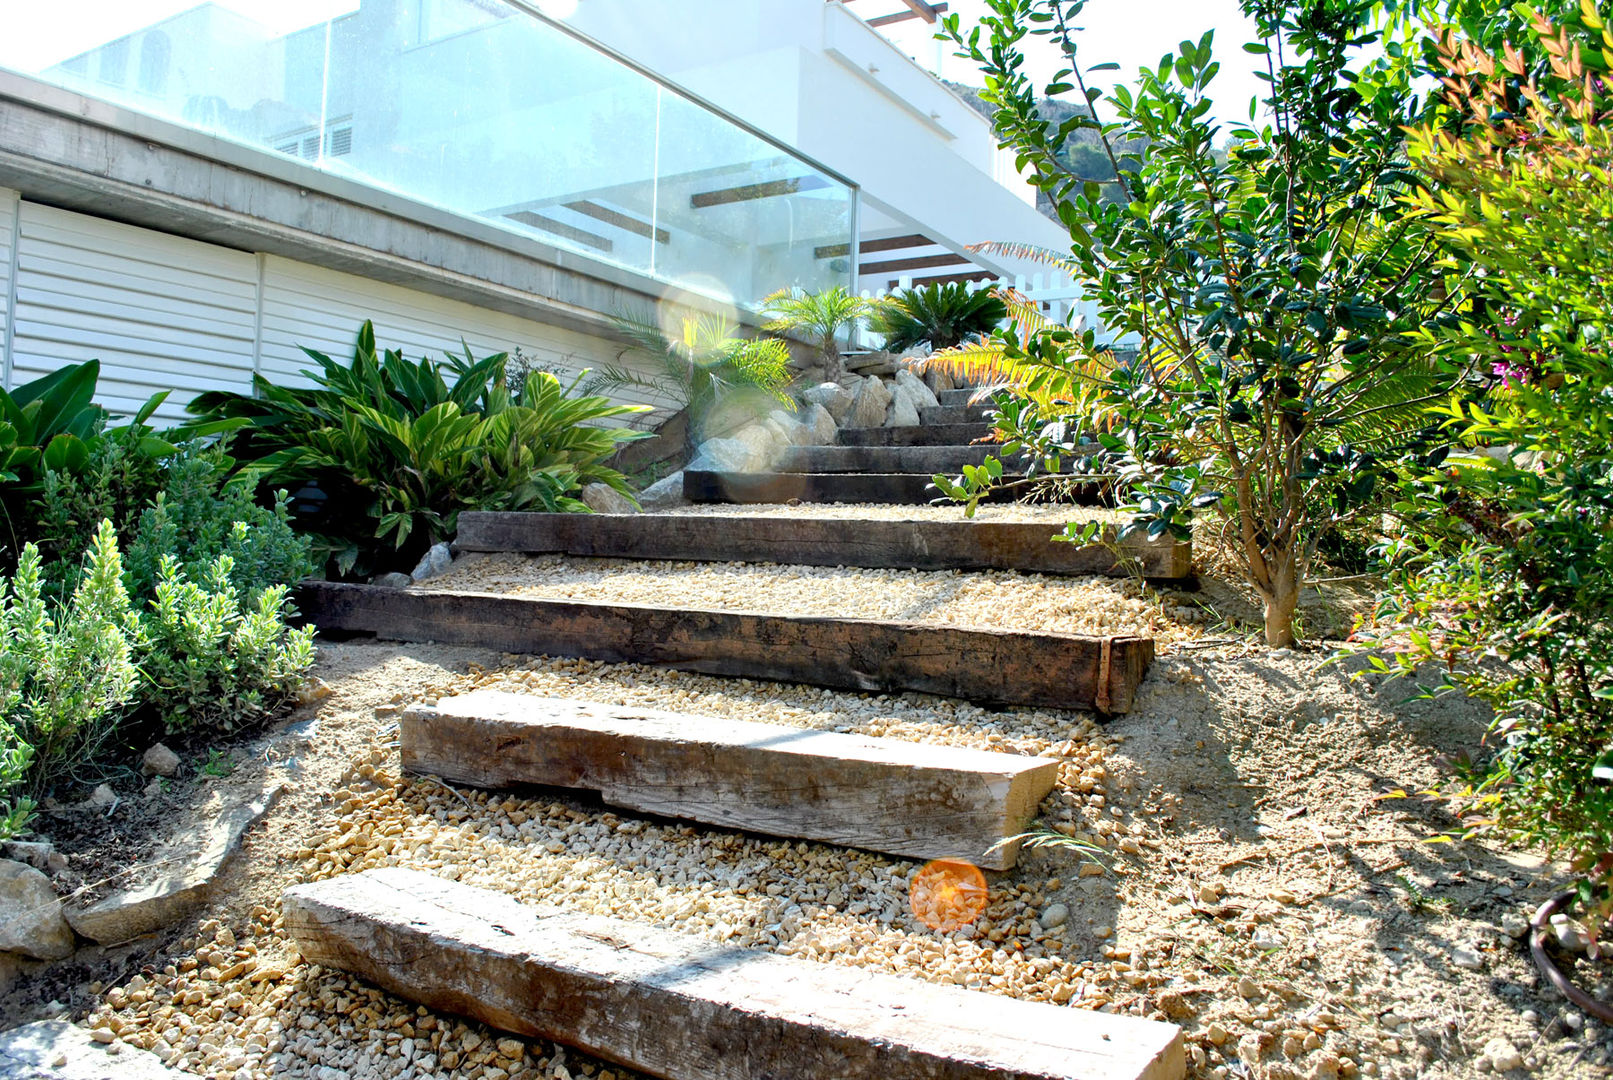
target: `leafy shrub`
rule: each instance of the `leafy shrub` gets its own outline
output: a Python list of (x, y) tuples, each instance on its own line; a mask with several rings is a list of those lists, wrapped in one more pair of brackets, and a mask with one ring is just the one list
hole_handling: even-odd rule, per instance
[[(35, 795), (98, 756), (130, 719), (154, 715), (170, 732), (208, 726), (226, 730), (262, 716), (290, 696), (313, 661), (312, 628), (288, 629), (285, 585), (268, 586), (248, 605), (234, 581), (231, 555), (219, 555), (202, 583), (190, 581), (175, 556), (164, 556), (153, 600), (143, 613), (127, 591), (117, 537), (110, 520), (100, 523), (71, 597), (63, 603), (47, 599), (39, 549), (27, 544), (10, 585), (0, 578), (0, 839), (25, 828)], [(244, 535), (248, 525), (239, 521), (232, 531)]]
[[(228, 553), (217, 556), (203, 582), (191, 580), (175, 556), (163, 555), (153, 598), (144, 616), (140, 653), (144, 697), (170, 732), (199, 726), (228, 731), (258, 719), (287, 701), (314, 660), (313, 627), (286, 628), (287, 588), (276, 584), (260, 591), (252, 604), (247, 605), (237, 584), (235, 559)], [(244, 522), (234, 523), (235, 547), (245, 547), (248, 528)]]
[(943, 283), (908, 289), (894, 294), (877, 304), (869, 319), (869, 329), (886, 337), (885, 348), (893, 352), (901, 352), (927, 343), (935, 351), (954, 348), (970, 338), (992, 332), (1008, 315), (1007, 305), (993, 290), (983, 289), (972, 292), (963, 283)]
[(622, 316), (614, 320), (619, 331), (629, 340), (632, 351), (653, 361), (661, 369), (648, 375), (615, 365), (605, 365), (586, 384), (592, 393), (633, 388), (664, 396), (687, 410), (689, 421), (686, 440), (689, 451), (707, 436), (708, 426), (720, 404), (724, 413), (736, 410), (760, 412), (781, 406), (794, 409), (787, 388), (790, 382), (788, 346), (777, 339), (743, 339), (732, 322), (711, 315), (683, 321), (681, 339), (672, 341), (657, 324), (649, 320)]
[[(1241, 5), (1260, 35), (1246, 46), (1270, 84), (1271, 124), (1223, 126), (1213, 114), (1214, 41), (1208, 33), (1110, 93), (1087, 87), (1077, 47), (1082, 0), (987, 0), (991, 14), (968, 36), (949, 15), (946, 32), (982, 68), (998, 134), (1056, 206), (1073, 244), (1066, 263), (1111, 332), (1137, 341), (1137, 358), (1115, 363), (1092, 331), (1056, 327), (1001, 341), (1005, 356), (1047, 391), (1010, 416), (1006, 453), (1029, 448), (1035, 461), (1084, 460), (1074, 444), (1092, 438), (1106, 448), (1102, 463), (1130, 500), (1134, 528), (1186, 537), (1195, 511), (1227, 513), (1249, 580), (1265, 600), (1265, 640), (1278, 647), (1294, 644), (1293, 615), (1320, 534), (1377, 507), (1373, 500), (1391, 462), (1416, 443), (1427, 424), (1421, 408), (1450, 384), (1411, 335), (1460, 303), (1460, 284), (1434, 272), (1434, 246), (1398, 195), (1419, 181), (1401, 156), (1402, 128), (1417, 117), (1417, 98), (1400, 52), (1357, 66), (1354, 57), (1386, 36), (1377, 20), (1408, 17), (1377, 4), (1282, 5), (1246, 0)], [(1023, 63), (1024, 42), (1044, 37), (1070, 61), (1043, 92), (1080, 94), (1102, 113), (1052, 123), (1043, 116)], [(1119, 205), (1103, 197), (1101, 184), (1072, 173), (1062, 156), (1075, 132), (1095, 132), (1127, 193)], [(997, 479), (978, 470), (961, 485), (969, 497)], [(1147, 145), (1140, 160), (1122, 161), (1121, 144)]]
[(234, 448), (242, 476), (253, 483), (295, 491), (308, 485), (323, 495), (322, 501), (295, 510), (300, 525), (317, 535), (316, 547), (336, 573), (363, 575), (394, 568), (407, 570), (427, 547), (454, 534), (462, 510), (584, 510), (571, 494), (587, 483), (602, 482), (626, 492), (625, 478), (601, 463), (622, 443), (644, 435), (598, 422), (646, 410), (595, 396), (576, 396), (551, 373), (531, 371), (516, 395), (505, 385), (506, 354), (408, 362), (396, 351), (377, 354), (372, 324), (364, 323), (348, 365), (307, 349), (320, 370), (303, 372), (316, 386), (290, 389), (256, 377), (256, 396), (215, 392), (199, 396), (189, 407), (205, 422), (245, 424)]
[[(93, 401), (99, 374), (99, 361), (93, 360), (65, 367), (8, 392), (0, 389), (0, 509), (4, 510), (13, 535), (13, 553), (21, 549), (17, 536), (30, 537), (39, 524), (31, 501), (54, 486), (59, 496), (86, 508), (95, 503), (137, 505), (128, 493), (147, 485), (160, 460), (176, 449), (153, 432), (146, 422), (168, 394), (153, 395), (126, 425), (109, 428), (110, 414)], [(94, 523), (107, 514), (85, 513), (69, 526), (65, 521), (46, 523), (46, 562), (64, 558), (75, 561), (93, 535)], [(100, 474), (84, 488), (65, 496), (60, 489), (98, 460)]]
[(46, 602), (39, 549), (26, 545), (8, 590), (0, 578), (0, 764), (0, 839), (21, 830), (32, 812), (33, 799), (12, 797), (28, 777), (28, 787), (35, 793), (77, 762), (94, 754), (113, 731), (120, 715), (138, 697), (137, 645), (140, 639), (139, 623), (123, 585), (121, 559), (111, 523), (104, 523), (85, 558), (85, 571), (69, 602), (58, 606)]
[(1613, 281), (1613, 134), (1613, 100), (1597, 87), (1610, 67), (1599, 51), (1602, 23), (1589, 7), (1559, 27), (1530, 12), (1532, 32), (1492, 55), (1449, 36), (1440, 42), (1453, 123), (1414, 132), (1410, 148), (1437, 183), (1414, 202), (1442, 239), (1451, 268), (1479, 269), (1479, 300), (1458, 326), (1428, 329), (1424, 342), (1463, 365), (1477, 362), (1478, 376), (1438, 412), (1456, 445), (1405, 484), (1397, 509), (1408, 528), (1389, 550), (1399, 576), (1363, 640), (1393, 647), (1393, 662), (1375, 658), (1377, 668), (1410, 671), (1431, 660), (1447, 667), (1445, 689), (1459, 688), (1494, 705), (1493, 754), (1452, 791), (1465, 835), (1496, 834), (1565, 857), (1580, 877), (1580, 902), (1605, 917), (1613, 912), (1613, 563)]

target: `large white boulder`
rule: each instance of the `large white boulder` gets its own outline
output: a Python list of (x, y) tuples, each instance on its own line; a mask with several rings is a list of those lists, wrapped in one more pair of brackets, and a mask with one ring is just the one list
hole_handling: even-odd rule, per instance
[(784, 446), (795, 446), (806, 445), (809, 433), (799, 418), (783, 409), (774, 409), (760, 424), (775, 436), (775, 441)]
[(938, 407), (940, 402), (934, 392), (921, 379), (905, 368), (898, 371), (894, 377), (897, 388), (907, 390), (917, 408)]
[(918, 426), (920, 421), (918, 402), (910, 388), (898, 382), (893, 393), (888, 415), (883, 426), (894, 427)]
[(824, 382), (809, 388), (801, 396), (808, 406), (820, 406), (826, 410), (836, 425), (843, 424), (852, 407), (854, 399), (853, 393), (842, 385), (832, 382)]
[(738, 430), (729, 437), (709, 440), (700, 446), (694, 460), (689, 463), (688, 468), (697, 471), (743, 472), (758, 472), (767, 470), (776, 459), (784, 446), (776, 432), (757, 423)]
[(0, 863), (0, 952), (12, 952), (38, 960), (57, 960), (71, 955), (74, 950), (74, 935), (62, 912), (60, 902), (50, 881), (42, 872), (21, 862), (3, 859)]
[(844, 426), (855, 428), (870, 428), (883, 426), (892, 397), (891, 392), (879, 378), (866, 378), (861, 381), (854, 394), (854, 400)]
[(803, 419), (803, 426), (809, 435), (804, 445), (823, 446), (833, 445), (837, 442), (838, 434), (837, 425), (831, 414), (824, 406), (814, 404), (807, 410)]

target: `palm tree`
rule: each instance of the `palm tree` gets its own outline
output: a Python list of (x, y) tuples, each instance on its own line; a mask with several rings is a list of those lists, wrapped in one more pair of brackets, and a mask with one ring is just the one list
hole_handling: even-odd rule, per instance
[(680, 339), (670, 339), (656, 323), (640, 317), (616, 316), (613, 320), (617, 329), (630, 343), (626, 351), (653, 360), (660, 369), (649, 374), (617, 365), (604, 365), (588, 380), (587, 389), (595, 393), (634, 388), (671, 399), (687, 410), (689, 419), (685, 447), (692, 452), (703, 438), (707, 421), (714, 407), (726, 397), (748, 393), (760, 396), (771, 405), (794, 409), (787, 390), (790, 379), (788, 346), (782, 340), (739, 338), (736, 325), (718, 316), (706, 315), (684, 320)]
[(990, 333), (1009, 314), (1005, 303), (993, 288), (971, 291), (963, 283), (954, 282), (907, 289), (878, 303), (870, 319), (870, 329), (885, 336), (885, 349), (892, 352), (902, 352), (927, 342), (934, 352), (952, 348), (976, 336)]
[(817, 346), (825, 366), (827, 379), (837, 380), (844, 372), (839, 343), (840, 334), (858, 320), (872, 314), (874, 306), (871, 301), (852, 295), (844, 286), (836, 286), (812, 294), (796, 287), (776, 291), (763, 300), (763, 313), (773, 316), (762, 328), (774, 332), (798, 331)]

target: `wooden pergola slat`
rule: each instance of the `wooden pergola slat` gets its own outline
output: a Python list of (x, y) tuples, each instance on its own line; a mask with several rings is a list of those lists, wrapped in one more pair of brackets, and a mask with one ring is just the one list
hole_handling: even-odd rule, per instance
[[(903, 236), (862, 240), (858, 243), (860, 254), (908, 249), (918, 247), (934, 246), (935, 241), (921, 234), (912, 234)], [(816, 259), (841, 258), (850, 256), (850, 244), (837, 244), (817, 247), (813, 250)]]
[[(867, 20), (869, 27), (876, 27), (903, 22), (915, 18), (921, 18), (928, 24), (933, 25), (937, 22), (939, 15), (947, 11), (949, 7), (948, 3), (931, 4), (923, 0), (901, 0), (907, 9), (901, 12), (880, 16)], [(845, 0), (848, 4), (854, 0)]]
[(691, 207), (697, 209), (788, 195), (825, 188), (829, 183), (822, 178), (814, 175), (809, 175), (694, 194), (690, 197)]
[(970, 260), (963, 256), (951, 253), (937, 255), (923, 256), (863, 264), (860, 269), (862, 274), (898, 273), (910, 270), (926, 269), (970, 264)]
[(670, 233), (665, 229), (653, 227), (648, 223), (624, 213), (588, 200), (564, 203), (568, 209), (646, 238), (653, 238), (657, 243), (666, 244), (670, 242)]

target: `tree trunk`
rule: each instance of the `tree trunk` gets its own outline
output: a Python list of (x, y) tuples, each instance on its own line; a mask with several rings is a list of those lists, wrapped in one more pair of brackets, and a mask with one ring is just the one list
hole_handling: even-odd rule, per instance
[(1293, 624), (1299, 598), (1299, 587), (1297, 560), (1292, 552), (1284, 552), (1272, 561), (1272, 575), (1269, 589), (1262, 590), (1264, 596), (1265, 641), (1272, 648), (1294, 648), (1296, 641)]

